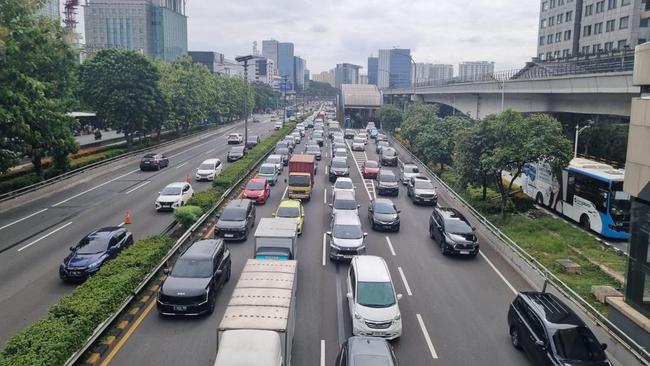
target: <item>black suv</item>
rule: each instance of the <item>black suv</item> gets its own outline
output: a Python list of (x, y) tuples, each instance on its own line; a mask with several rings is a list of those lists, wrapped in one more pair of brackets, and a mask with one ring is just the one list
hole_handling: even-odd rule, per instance
[(145, 170), (159, 170), (169, 165), (169, 159), (162, 154), (156, 153), (151, 153), (143, 156), (140, 163), (140, 170), (144, 171)]
[(394, 148), (390, 147), (385, 147), (381, 149), (380, 154), (380, 161), (381, 165), (388, 166), (397, 166), (398, 162), (397, 152)]
[(473, 228), (462, 214), (453, 208), (443, 207), (437, 207), (434, 208), (429, 220), (429, 234), (430, 238), (438, 242), (442, 255), (453, 254), (469, 255), (474, 258), (479, 252), (479, 244)]
[(215, 307), (216, 299), (216, 291), (230, 279), (231, 271), (231, 261), (230, 252), (224, 244), (223, 240), (213, 240), (201, 240), (194, 243), (177, 259), (171, 271), (167, 270), (168, 276), (160, 286), (157, 299), (157, 307), (159, 312), (164, 315), (199, 315), (205, 313), (212, 313)]
[(255, 220), (255, 207), (250, 199), (234, 199), (228, 203), (219, 217), (214, 230), (214, 238), (222, 238), (225, 240), (246, 240), (250, 229), (254, 226)]
[(377, 176), (376, 185), (376, 190), (378, 195), (391, 195), (398, 196), (399, 192), (399, 186), (397, 177), (393, 171), (385, 169), (381, 169)]
[(605, 354), (606, 344), (600, 344), (592, 332), (576, 314), (558, 298), (550, 293), (530, 292), (521, 292), (516, 296), (509, 309), (507, 318), (511, 342), (516, 349), (523, 349), (531, 360), (537, 365), (572, 365), (611, 366)]

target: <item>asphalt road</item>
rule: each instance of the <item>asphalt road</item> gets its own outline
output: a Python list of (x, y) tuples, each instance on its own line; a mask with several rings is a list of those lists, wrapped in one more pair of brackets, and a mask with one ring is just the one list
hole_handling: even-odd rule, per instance
[[(110, 171), (101, 176), (41, 200), (5, 211), (0, 216), (0, 307), (0, 344), (4, 344), (9, 337), (46, 314), (48, 308), (62, 296), (72, 291), (76, 285), (63, 283), (58, 276), (58, 267), (73, 245), (89, 232), (100, 227), (118, 225), (123, 222), (126, 210), (130, 210), (134, 222), (128, 227), (136, 239), (159, 233), (173, 221), (173, 214), (156, 212), (153, 205), (158, 193), (169, 183), (184, 181), (189, 174), (193, 179), (194, 171), (203, 160), (210, 158), (220, 158), (226, 165), (226, 154), (230, 147), (226, 142), (226, 135), (231, 132), (243, 132), (243, 123), (240, 122), (164, 148), (163, 152), (170, 158), (170, 166), (159, 171), (143, 172), (139, 171), (139, 157), (134, 157), (127, 166)], [(273, 124), (266, 118), (260, 123), (249, 123), (249, 135), (269, 135), (273, 130)], [(211, 182), (192, 182), (195, 192), (210, 188)]]
[[(361, 206), (360, 212), (367, 237), (368, 254), (381, 256), (387, 261), (397, 291), (405, 296), (399, 303), (403, 321), (403, 334), (401, 339), (392, 342), (401, 365), (528, 365), (527, 358), (510, 345), (506, 320), (507, 308), (517, 290), (528, 289), (526, 282), (486, 244), (482, 246), (482, 254), (474, 259), (443, 257), (428, 235), (427, 228), (431, 208), (414, 206), (408, 199), (403, 186), (394, 201), (401, 211), (401, 231), (397, 233), (372, 232), (365, 217), (370, 198), (374, 196), (373, 182), (364, 182), (350, 154), (352, 177), (357, 188), (357, 199)], [(316, 183), (312, 199), (305, 204), (306, 218), (303, 235), (299, 238), (298, 263), (297, 318), (292, 361), (293, 365), (332, 365), (342, 342), (351, 335), (351, 323), (345, 296), (345, 287), (348, 263), (335, 264), (324, 256), (324, 232), (328, 230), (330, 213), (326, 203), (330, 200), (331, 186), (324, 171), (329, 156), (325, 147), (316, 178)], [(155, 308), (144, 316), (143, 320), (111, 360), (112, 365), (213, 365), (216, 354), (216, 330), (246, 259), (253, 255), (253, 235), (248, 241), (228, 244), (232, 255), (232, 280), (221, 289), (214, 314), (196, 318), (167, 318), (159, 316)], [(282, 199), (286, 186), (281, 178), (266, 204), (257, 207), (257, 219), (270, 216)], [(368, 142), (367, 158), (376, 159), (373, 142)], [(355, 152), (354, 156), (359, 165), (367, 155)], [(442, 193), (439, 204), (448, 205), (451, 200)], [(486, 241), (482, 233), (478, 232), (479, 240)], [(304, 141), (296, 150), (304, 148)]]

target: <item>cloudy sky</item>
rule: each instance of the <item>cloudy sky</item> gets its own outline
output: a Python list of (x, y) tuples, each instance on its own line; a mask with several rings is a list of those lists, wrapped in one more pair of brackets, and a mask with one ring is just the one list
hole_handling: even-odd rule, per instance
[(536, 54), (537, 24), (540, 0), (267, 0), (240, 1), (234, 0), (187, 0), (189, 50), (207, 50), (222, 52), (229, 58), (251, 52), (253, 41), (257, 41), (261, 52), (261, 40), (270, 38), (295, 43), (295, 54), (306, 59), (308, 68), (312, 74), (333, 68), (337, 62), (351, 62), (366, 67), (368, 55), (377, 55), (378, 48), (410, 48), (417, 62), (435, 62), (456, 64), (464, 60), (495, 60), (497, 69), (506, 69), (519, 67)]

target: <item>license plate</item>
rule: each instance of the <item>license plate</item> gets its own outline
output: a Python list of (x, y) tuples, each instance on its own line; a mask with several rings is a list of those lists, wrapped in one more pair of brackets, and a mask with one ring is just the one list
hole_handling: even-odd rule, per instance
[(224, 234), (224, 238), (225, 237), (231, 238), (234, 237), (234, 234)]
[(79, 276), (83, 273), (79, 271), (71, 271), (68, 273), (72, 276)]
[(378, 337), (382, 337), (386, 335), (386, 333), (384, 332), (374, 332), (374, 335)]
[(176, 305), (173, 307), (175, 311), (187, 311), (187, 306)]
[(461, 254), (465, 255), (470, 254), (470, 251), (466, 250), (461, 250), (460, 253)]

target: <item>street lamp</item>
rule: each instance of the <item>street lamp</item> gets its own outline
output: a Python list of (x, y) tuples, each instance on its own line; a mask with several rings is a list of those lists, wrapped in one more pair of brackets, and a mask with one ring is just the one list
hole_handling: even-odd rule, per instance
[(247, 55), (245, 56), (241, 56), (234, 58), (238, 62), (244, 62), (244, 103), (245, 123), (244, 144), (248, 143), (248, 130), (247, 126), (248, 122), (248, 112), (247, 107), (248, 101), (248, 97), (247, 70), (248, 62), (256, 57), (252, 55)]
[(585, 129), (589, 128), (594, 124), (594, 120), (587, 120), (586, 123), (588, 123), (584, 126), (580, 128), (578, 124), (576, 124), (575, 129), (575, 133), (574, 154), (574, 158), (578, 157), (577, 156), (578, 146), (578, 141), (580, 133), (582, 133)]

